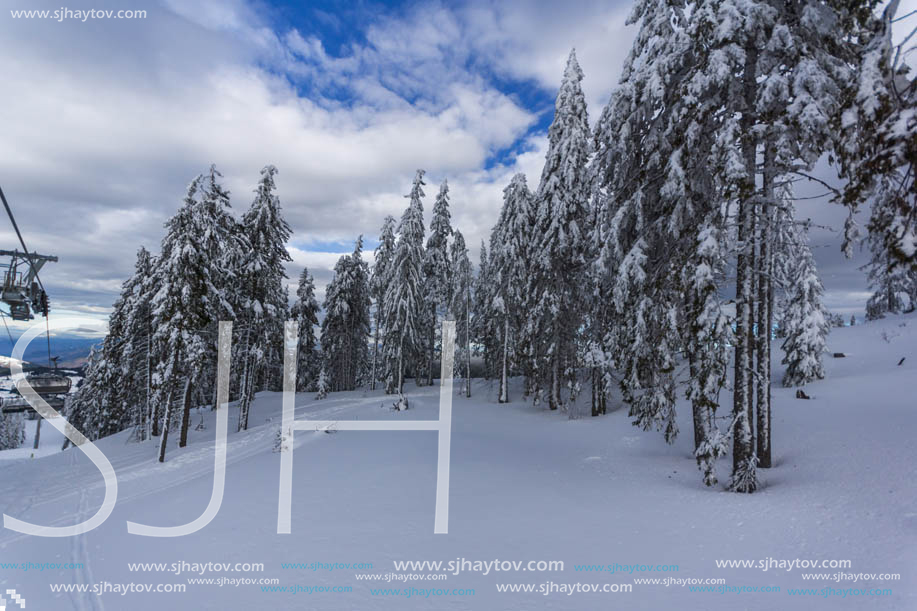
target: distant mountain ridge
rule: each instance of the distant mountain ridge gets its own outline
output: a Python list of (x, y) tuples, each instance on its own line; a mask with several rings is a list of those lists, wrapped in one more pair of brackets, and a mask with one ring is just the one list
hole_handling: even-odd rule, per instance
[[(92, 346), (100, 343), (103, 338), (83, 338), (51, 337), (51, 355), (59, 357), (59, 366), (77, 367), (85, 363), (88, 358)], [(46, 340), (43, 336), (34, 339), (26, 349), (24, 355), (24, 361), (37, 365), (48, 365), (48, 350)], [(8, 337), (1, 337), (0, 342), (0, 357), (11, 357), (13, 346)], [(19, 340), (15, 336), (13, 340)]]

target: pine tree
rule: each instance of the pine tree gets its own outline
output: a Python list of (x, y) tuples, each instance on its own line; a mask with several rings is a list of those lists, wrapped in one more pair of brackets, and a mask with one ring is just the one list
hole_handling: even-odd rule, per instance
[(90, 353), (84, 366), (84, 377), (66, 408), (65, 416), (69, 424), (75, 427), (83, 433), (87, 439), (93, 440), (98, 439), (98, 423), (101, 419), (99, 415), (102, 410), (102, 402), (105, 391), (102, 373), (106, 366), (102, 358), (101, 344), (95, 344), (90, 349)]
[(230, 195), (219, 182), (221, 175), (212, 165), (203, 183), (198, 207), (199, 225), (204, 228), (201, 237), (203, 248), (210, 253), (210, 283), (214, 291), (210, 319), (206, 328), (200, 331), (209, 347), (198, 364), (199, 374), (192, 389), (193, 399), (203, 403), (207, 402), (209, 393), (213, 410), (218, 408), (216, 395), (217, 353), (216, 341), (219, 320), (236, 320), (244, 305), (243, 277), (242, 268), (249, 256), (250, 247), (247, 242), (243, 230), (230, 212)]
[(150, 300), (157, 290), (153, 283), (155, 260), (145, 248), (141, 247), (138, 251), (134, 274), (129, 282), (129, 289), (125, 292), (128, 303), (126, 319), (124, 323), (124, 345), (122, 349), (120, 384), (124, 389), (130, 415), (130, 424), (134, 429), (133, 438), (143, 442), (153, 434), (153, 428), (158, 435), (158, 421), (152, 413), (151, 381), (153, 364), (152, 353), (152, 315)]
[(270, 381), (271, 372), (279, 371), (281, 364), (276, 351), (281, 344), (283, 322), (286, 318), (288, 303), (283, 288), (283, 281), (286, 277), (284, 264), (292, 260), (285, 246), (292, 232), (281, 213), (279, 198), (274, 194), (276, 167), (269, 165), (263, 168), (252, 205), (243, 216), (241, 223), (250, 253), (242, 272), (245, 301), (242, 312), (242, 325), (245, 329), (243, 377), (238, 430), (247, 430), (251, 402), (259, 375)]
[(390, 372), (386, 382), (386, 393), (402, 393), (406, 368), (412, 365), (416, 376), (424, 342), (422, 337), (425, 308), (424, 288), (422, 283), (424, 254), (423, 241), (424, 234), (422, 201), (424, 170), (418, 170), (409, 196), (410, 204), (403, 214), (398, 230), (399, 235), (392, 261), (391, 274), (383, 302), (384, 356), (386, 371)]
[(299, 282), (296, 294), (297, 298), (291, 310), (291, 317), (298, 322), (298, 337), (299, 345), (297, 353), (297, 392), (313, 391), (316, 384), (320, 367), (320, 355), (317, 350), (318, 346), (315, 333), (315, 328), (318, 324), (318, 316), (319, 306), (315, 297), (314, 280), (308, 268), (304, 268), (299, 278)]
[(453, 232), (450, 221), (448, 182), (444, 180), (437, 195), (433, 206), (430, 233), (426, 245), (424, 265), (424, 273), (427, 290), (428, 310), (429, 314), (427, 343), (428, 357), (426, 370), (428, 385), (432, 385), (434, 364), (434, 356), (439, 309), (451, 303), (451, 280), (449, 276), (451, 272), (451, 263), (449, 257), (448, 241)]
[(321, 327), (321, 343), (324, 366), (330, 391), (354, 390), (359, 383), (367, 361), (367, 341), (370, 330), (370, 320), (369, 273), (368, 266), (362, 259), (362, 236), (360, 236), (351, 255), (342, 256), (335, 266), (333, 279), (327, 288), (324, 305), (325, 315)]
[[(395, 232), (396, 224), (395, 218), (389, 215), (384, 219), (380, 234), (379, 243), (374, 252), (374, 264), (370, 281), (370, 287), (371, 295), (375, 305), (372, 364), (370, 376), (372, 390), (376, 390), (376, 383), (379, 377), (378, 365), (380, 360), (380, 340), (385, 294), (390, 280), (391, 268), (395, 250), (396, 240)], [(389, 376), (383, 374), (383, 379)]]
[(917, 204), (917, 142), (913, 136), (917, 126), (917, 77), (906, 63), (906, 58), (915, 50), (913, 33), (902, 38), (900, 43), (893, 43), (893, 27), (900, 4), (900, 0), (890, 0), (880, 15), (874, 15), (871, 10), (875, 3), (863, 3), (857, 8), (865, 23), (860, 36), (864, 42), (862, 52), (858, 54), (859, 63), (854, 91), (835, 123), (843, 144), (839, 150), (843, 175), (847, 180), (842, 199), (850, 209), (845, 249), (848, 253), (854, 238), (852, 216), (861, 202), (871, 201), (872, 210), (868, 227), (874, 256), (890, 269), (899, 266), (909, 270), (917, 267), (917, 216), (913, 213)]
[(525, 345), (523, 340), (528, 338), (522, 333), (526, 315), (527, 283), (531, 269), (531, 251), (530, 236), (534, 223), (534, 209), (533, 197), (527, 186), (525, 175), (520, 173), (515, 175), (504, 191), (503, 205), (499, 219), (492, 232), (490, 259), (490, 281), (494, 294), (492, 302), (493, 313), (502, 348), (499, 357), (499, 383), (498, 402), (504, 403), (509, 401), (508, 380), (513, 364), (518, 358), (516, 348)]
[(912, 268), (899, 262), (892, 253), (887, 250), (882, 233), (872, 232), (866, 239), (872, 254), (871, 261), (867, 266), (869, 285), (873, 292), (866, 304), (866, 320), (874, 320), (882, 318), (887, 314), (896, 314), (913, 310), (917, 305), (917, 267)]
[(579, 297), (586, 269), (588, 202), (591, 191), (588, 168), (592, 145), (584, 96), (580, 84), (584, 76), (575, 57), (575, 51), (571, 51), (557, 97), (554, 118), (548, 133), (549, 145), (536, 198), (538, 233), (531, 290), (535, 300), (534, 314), (538, 321), (538, 334), (543, 343), (538, 352), (545, 356), (539, 376), (547, 390), (549, 407), (553, 410), (565, 406), (560, 392), (565, 378), (571, 389), (571, 401), (575, 392), (576, 343), (582, 317), (582, 307)]
[[(209, 331), (221, 316), (233, 315), (224, 291), (218, 288), (227, 286), (226, 250), (239, 239), (232, 217), (228, 212), (229, 194), (218, 183), (219, 174), (212, 166), (207, 182), (202, 175), (191, 182), (182, 207), (166, 224), (167, 233), (162, 243), (161, 254), (154, 272), (157, 289), (151, 300), (154, 333), (152, 338), (157, 362), (153, 376), (154, 404), (161, 405), (162, 421), (159, 460), (164, 461), (170, 427), (176, 420), (175, 397), (180, 392), (180, 448), (187, 443), (194, 383), (201, 378), (203, 364), (211, 357), (215, 345)], [(203, 183), (202, 197), (197, 199)]]
[(4, 450), (15, 449), (21, 446), (25, 440), (25, 433), (24, 420), (21, 413), (0, 413), (0, 450)]
[(826, 312), (821, 301), (823, 288), (817, 274), (813, 257), (807, 243), (803, 240), (803, 247), (797, 254), (798, 261), (790, 290), (790, 298), (785, 318), (787, 336), (782, 345), (785, 355), (782, 361), (787, 367), (783, 380), (783, 386), (802, 386), (811, 381), (824, 378), (825, 373), (822, 363), (822, 357), (826, 350), (825, 339), (830, 329), (826, 319)]
[(473, 268), (468, 256), (468, 252), (464, 238), (461, 232), (456, 229), (450, 251), (450, 260), (453, 266), (450, 276), (452, 284), (451, 293), (450, 315), (456, 322), (456, 345), (462, 349), (456, 351), (457, 355), (461, 355), (460, 363), (464, 363), (463, 381), (465, 397), (471, 397), (471, 364), (472, 314), (473, 303), (472, 296), (474, 279), (473, 274)]
[[(675, 416), (675, 353), (683, 348), (686, 331), (695, 327), (690, 320), (679, 321), (679, 312), (685, 312), (687, 289), (684, 285), (688, 260), (701, 264), (697, 230), (712, 221), (709, 208), (719, 205), (717, 192), (703, 192), (711, 185), (693, 184), (693, 179), (708, 173), (687, 166), (673, 145), (682, 140), (669, 133), (684, 126), (675, 113), (684, 71), (682, 54), (691, 51), (691, 38), (685, 31), (684, 14), (668, 3), (649, 0), (637, 3), (629, 21), (641, 23), (634, 44), (625, 64), (620, 85), (613, 93), (596, 126), (594, 169), (597, 208), (592, 236), (599, 242), (591, 247), (598, 259), (593, 267), (595, 299), (606, 305), (601, 317), (603, 329), (594, 330), (594, 362), (605, 367), (613, 362), (619, 371), (621, 391), (635, 425), (662, 430), (667, 441), (673, 441), (678, 432)], [(714, 401), (693, 397), (694, 422), (701, 424), (712, 419), (706, 412)], [(695, 309), (703, 305), (706, 290), (701, 282), (690, 302)], [(610, 375), (603, 375), (602, 392), (610, 391)], [(693, 135), (709, 134), (707, 126), (696, 126)], [(696, 440), (706, 435), (703, 425), (694, 430)], [(702, 147), (705, 143), (697, 142), (693, 148)], [(694, 116), (686, 112), (685, 121)]]
[(488, 251), (483, 241), (480, 247), (480, 256), (478, 273), (474, 283), (474, 298), (472, 324), (473, 336), (477, 345), (481, 346), (483, 354), (485, 379), (492, 379), (496, 373), (496, 365), (499, 361), (500, 333), (498, 327), (498, 317), (494, 310), (495, 285), (493, 283)]
[(190, 402), (191, 377), (197, 373), (187, 364), (196, 362), (205, 350), (203, 340), (196, 332), (205, 327), (207, 322), (204, 312), (208, 304), (208, 296), (216, 292), (208, 273), (210, 267), (206, 260), (212, 254), (202, 250), (199, 242), (201, 232), (196, 215), (197, 197), (203, 177), (199, 175), (189, 186), (182, 208), (166, 223), (167, 233), (162, 243), (161, 255), (156, 270), (158, 290), (152, 299), (154, 351), (159, 358), (153, 378), (154, 402), (161, 406), (162, 418), (159, 461), (164, 462), (170, 429), (175, 421), (174, 401), (177, 390), (183, 386), (184, 402)]
[(323, 366), (323, 368), (320, 371), (317, 383), (316, 384), (316, 389), (317, 393), (315, 399), (317, 400), (321, 400), (326, 398), (329, 391), (330, 390), (328, 381), (328, 377)]
[[(695, 277), (692, 269), (715, 281), (719, 273), (708, 274), (697, 246), (699, 232), (715, 231), (722, 238), (734, 236), (733, 244), (721, 245), (717, 257), (735, 256), (736, 277), (733, 416), (730, 431), (733, 442), (732, 490), (751, 493), (757, 486), (756, 470), (759, 465), (754, 426), (769, 426), (770, 376), (762, 375), (768, 362), (772, 285), (768, 271), (775, 262), (770, 249), (778, 187), (794, 173), (806, 171), (833, 143), (832, 121), (849, 85), (853, 44), (862, 15), (844, 5), (827, 5), (813, 0), (778, 6), (765, 1), (700, 0), (686, 7), (656, 0), (643, 0), (636, 4), (630, 20), (641, 24), (619, 86), (599, 123), (598, 178), (615, 204), (611, 218), (603, 219), (615, 243), (607, 258), (621, 266), (617, 276), (615, 346), (631, 401), (637, 399), (637, 421), (656, 410), (670, 423), (674, 407), (672, 356), (682, 343), (690, 356), (706, 338), (683, 330), (698, 329), (704, 301), (692, 298), (691, 321), (679, 322), (681, 283)], [(694, 406), (701, 416), (714, 402), (695, 394)], [(647, 354), (626, 354), (627, 343), (652, 346)], [(671, 336), (675, 343), (657, 344), (654, 340)], [(716, 217), (727, 209), (726, 225)], [(697, 386), (714, 390), (719, 384)]]

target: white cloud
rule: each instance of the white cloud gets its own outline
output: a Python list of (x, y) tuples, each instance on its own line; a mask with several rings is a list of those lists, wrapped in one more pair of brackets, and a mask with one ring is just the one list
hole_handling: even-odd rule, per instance
[[(385, 215), (400, 217), (415, 169), (427, 169), (427, 211), (442, 178), (450, 179), (454, 224), (464, 233), (474, 256), (498, 216), (504, 186), (516, 171), (526, 172), (533, 191), (537, 186), (545, 149), (545, 136), (528, 130), (550, 107), (528, 108), (511, 92), (500, 91), (491, 78), (529, 82), (549, 100), (558, 85), (569, 49), (574, 45), (587, 78), (583, 82), (594, 121), (617, 79), (634, 31), (622, 27), (630, 3), (471, 2), (451, 8), (436, 2), (419, 3), (398, 14), (376, 14), (363, 33), (364, 44), (347, 44), (333, 57), (317, 36), (292, 29), (272, 31), (261, 6), (238, 0), (191, 3), (168, 0), (150, 7), (145, 21), (68, 23), (0, 19), (0, 39), (17, 52), (0, 54), (5, 94), (0, 99), (5, 135), (0, 141), (0, 176), (31, 248), (62, 257), (42, 274), (57, 305), (91, 314), (109, 305), (133, 267), (134, 252), (142, 244), (157, 251), (164, 221), (176, 210), (190, 178), (215, 162), (224, 175), (236, 213), (247, 208), (260, 168), (269, 162), (279, 167), (278, 192), (297, 244), (334, 241), (351, 243), (359, 233), (374, 238)], [(339, 253), (292, 250), (291, 283), (303, 265), (311, 267), (321, 290)], [(520, 143), (524, 152), (497, 165), (490, 164), (494, 155)], [(95, 8), (125, 8), (122, 0), (102, 0)], [(0, 240), (12, 245), (12, 232), (3, 227)], [(29, 8), (60, 8), (47, 0)]]

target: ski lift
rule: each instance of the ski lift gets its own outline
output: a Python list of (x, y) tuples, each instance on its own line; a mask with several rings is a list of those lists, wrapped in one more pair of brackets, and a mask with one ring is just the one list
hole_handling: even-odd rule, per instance
[[(24, 397), (5, 397), (2, 401), (2, 405), (0, 405), (0, 411), (5, 414), (27, 412), (33, 409), (33, 408)], [(50, 397), (42, 397), (47, 404), (52, 408), (59, 411), (65, 407), (65, 400), (63, 396), (54, 396)]]
[[(28, 250), (4, 193), (0, 188), (0, 198), (23, 250), (0, 250), (0, 257), (11, 257), (8, 264), (0, 264), (0, 272), (5, 267), (0, 288), (0, 302), (7, 304), (10, 310), (9, 317), (15, 320), (26, 321), (34, 318), (33, 312), (39, 312), (47, 319), (49, 315), (49, 299), (38, 273), (45, 263), (58, 261), (57, 256), (43, 255)], [(51, 408), (60, 409), (65, 406), (65, 396), (69, 393), (72, 383), (70, 378), (56, 373), (57, 359), (51, 356), (50, 331), (47, 330), (49, 364), (53, 364), (54, 371), (49, 373), (31, 373), (16, 383), (21, 396), (4, 398), (0, 404), (0, 411), (7, 413), (28, 411), (31, 406), (22, 394), (26, 382)], [(36, 449), (38, 445), (39, 427), (36, 431)], [(7, 332), (12, 345), (13, 341), (7, 326)]]
[(3, 413), (25, 412), (32, 408), (26, 399), (23, 392), (26, 383), (52, 408), (59, 409), (63, 407), (65, 402), (64, 396), (70, 392), (72, 381), (70, 377), (53, 373), (32, 373), (27, 376), (18, 380), (16, 386), (21, 396), (4, 397), (1, 408)]
[(38, 312), (47, 317), (49, 309), (48, 295), (38, 281), (38, 272), (46, 262), (58, 262), (58, 257), (33, 253), (26, 253), (16, 250), (0, 250), (0, 257), (10, 257), (9, 263), (0, 264), (0, 269), (5, 268), (2, 278), (3, 282), (0, 292), (0, 301), (7, 304), (10, 310), (10, 317), (14, 320), (29, 320), (35, 317), (33, 312)]
[(17, 382), (17, 390), (22, 394), (26, 382), (35, 392), (43, 397), (51, 395), (57, 395), (69, 393), (72, 383), (71, 379), (67, 376), (50, 373), (41, 373), (37, 374), (31, 374)]

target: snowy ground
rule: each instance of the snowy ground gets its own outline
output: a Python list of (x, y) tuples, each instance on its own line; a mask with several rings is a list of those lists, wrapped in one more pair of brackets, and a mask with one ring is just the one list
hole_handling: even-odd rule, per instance
[[(79, 537), (49, 540), (0, 530), (0, 587), (17, 590), (34, 610), (282, 609), (359, 610), (425, 608), (503, 610), (558, 609), (917, 609), (917, 558), (917, 508), (914, 380), (917, 367), (917, 317), (910, 315), (832, 332), (828, 349), (847, 358), (827, 358), (828, 380), (807, 386), (811, 401), (793, 399), (793, 391), (775, 386), (773, 430), (776, 466), (764, 474), (766, 489), (749, 497), (703, 487), (691, 457), (689, 410), (681, 408), (681, 436), (673, 447), (631, 426), (624, 410), (575, 422), (520, 402), (518, 388), (510, 405), (496, 405), (493, 386), (476, 381), (473, 400), (455, 397), (449, 535), (433, 535), (437, 437), (433, 432), (297, 432), (294, 453), (293, 534), (276, 535), (279, 454), (272, 451), (280, 413), (280, 394), (262, 393), (256, 401), (249, 433), (230, 433), (226, 493), (220, 514), (203, 531), (177, 539), (152, 539), (127, 535), (125, 521), (164, 526), (190, 522), (204, 510), (212, 488), (213, 414), (205, 411), (206, 430), (194, 431), (188, 449), (171, 448), (165, 465), (154, 463), (155, 445), (128, 443), (126, 432), (97, 443), (116, 468), (120, 487), (117, 507), (103, 527)], [(58, 453), (61, 437), (46, 424), (36, 459), (30, 449), (0, 453), (0, 508), (6, 514), (43, 525), (69, 525), (94, 513), (102, 497), (102, 478), (78, 449)], [(412, 410), (399, 414), (386, 409), (392, 398), (365, 392), (333, 394), (323, 402), (297, 395), (298, 419), (436, 419), (438, 387), (412, 391)], [(564, 561), (564, 571), (461, 573), (442, 581), (370, 582), (355, 576), (397, 573), (432, 574), (429, 570), (395, 570), (394, 560), (457, 560)], [(130, 571), (128, 562), (264, 563), (264, 572), (211, 572), (201, 575)], [(185, 593), (84, 594), (51, 592), (51, 584), (185, 584)], [(715, 560), (851, 560), (849, 569), (718, 569)], [(497, 584), (632, 584), (630, 593), (499, 593)], [(259, 585), (188, 585), (188, 578), (277, 578), (281, 587), (350, 586), (352, 592), (268, 592)], [(780, 587), (780, 592), (691, 592), (688, 586), (634, 584), (634, 578), (723, 579), (732, 588)], [(900, 581), (833, 582), (801, 579), (803, 573), (899, 573)], [(891, 588), (888, 596), (792, 596), (790, 588)], [(677, 572), (577, 572), (575, 565), (678, 565)], [(372, 563), (372, 569), (282, 569), (281, 563)], [(80, 568), (4, 569), (2, 563), (81, 563)], [(384, 595), (374, 589), (445, 589), (450, 595)], [(729, 460), (720, 463), (721, 480), (728, 476)], [(473, 589), (475, 594), (451, 595), (453, 589)]]

